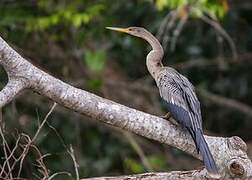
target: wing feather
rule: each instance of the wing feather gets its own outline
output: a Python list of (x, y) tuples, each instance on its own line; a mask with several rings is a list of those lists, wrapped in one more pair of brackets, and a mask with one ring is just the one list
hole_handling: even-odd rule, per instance
[[(196, 95), (194, 87), (187, 78), (180, 74), (174, 69), (170, 68), (165, 68), (165, 69), (161, 71), (157, 79), (157, 85), (159, 89), (160, 93), (160, 96), (166, 101), (168, 110), (171, 111), (171, 112), (175, 119), (186, 126), (190, 126), (195, 130), (198, 128), (202, 129), (202, 123), (201, 116), (200, 103)], [(187, 115), (184, 114), (187, 113)], [(190, 123), (192, 124), (187, 124)]]

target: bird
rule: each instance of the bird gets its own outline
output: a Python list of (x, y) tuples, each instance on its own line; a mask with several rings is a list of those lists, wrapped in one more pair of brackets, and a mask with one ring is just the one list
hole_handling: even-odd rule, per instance
[(188, 79), (173, 68), (166, 66), (162, 65), (162, 60), (164, 56), (164, 51), (161, 44), (159, 42), (149, 31), (142, 27), (130, 27), (126, 28), (112, 27), (106, 27), (107, 29), (120, 32), (126, 33), (130, 35), (138, 37), (147, 41), (153, 49), (147, 54), (146, 61), (147, 68), (149, 72), (154, 79), (159, 90), (160, 96), (165, 101), (165, 106), (171, 115), (176, 121), (180, 125), (189, 132), (195, 144), (197, 152), (201, 154), (205, 167), (210, 177), (215, 178), (219, 178), (220, 176), (217, 166), (206, 141), (203, 134), (201, 108), (200, 103), (197, 97), (194, 86), (192, 84)]

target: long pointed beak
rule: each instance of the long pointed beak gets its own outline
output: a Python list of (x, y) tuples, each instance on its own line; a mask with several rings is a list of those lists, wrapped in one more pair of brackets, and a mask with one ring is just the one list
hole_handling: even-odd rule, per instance
[(127, 33), (129, 32), (128, 28), (122, 28), (110, 27), (106, 27), (106, 29), (107, 29), (120, 32)]

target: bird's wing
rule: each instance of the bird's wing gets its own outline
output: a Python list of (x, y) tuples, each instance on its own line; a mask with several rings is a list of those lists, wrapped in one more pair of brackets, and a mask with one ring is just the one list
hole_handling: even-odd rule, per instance
[(193, 128), (195, 130), (199, 128), (202, 129), (202, 123), (201, 116), (200, 103), (197, 98), (193, 85), (191, 84), (187, 78), (180, 74), (175, 70), (170, 68), (165, 68), (159, 75), (157, 81), (157, 85), (158, 85), (161, 97), (166, 101), (167, 105), (168, 108), (171, 113), (178, 122), (187, 127)]

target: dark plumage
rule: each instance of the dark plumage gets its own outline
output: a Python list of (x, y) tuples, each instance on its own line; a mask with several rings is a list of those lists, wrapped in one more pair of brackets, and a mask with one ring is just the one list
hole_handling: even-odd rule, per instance
[(213, 174), (218, 174), (218, 170), (214, 160), (207, 144), (204, 138), (202, 128), (201, 112), (200, 107), (200, 103), (197, 98), (194, 88), (187, 78), (180, 74), (174, 69), (168, 67), (164, 67), (159, 73), (156, 80), (160, 93), (161, 97), (165, 100), (167, 108), (172, 115), (175, 120), (183, 127), (187, 129), (192, 137), (195, 143), (198, 152), (202, 155), (205, 166), (208, 171)]

